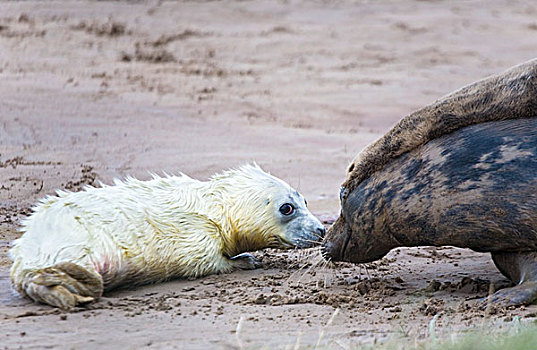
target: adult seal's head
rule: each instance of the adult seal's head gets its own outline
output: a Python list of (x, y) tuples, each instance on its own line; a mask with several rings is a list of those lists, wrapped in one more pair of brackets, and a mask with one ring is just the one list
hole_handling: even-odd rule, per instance
[(427, 245), (452, 245), (490, 253), (502, 273), (520, 286), (495, 293), (493, 300), (508, 304), (527, 304), (537, 298), (537, 236), (534, 229), (537, 221), (537, 59), (513, 68), (503, 73), (467, 86), (404, 118), (386, 134), (359, 154), (349, 167), (347, 179), (341, 188), (341, 215), (327, 233), (323, 246), (324, 256), (332, 261), (367, 262), (379, 259), (395, 247)]

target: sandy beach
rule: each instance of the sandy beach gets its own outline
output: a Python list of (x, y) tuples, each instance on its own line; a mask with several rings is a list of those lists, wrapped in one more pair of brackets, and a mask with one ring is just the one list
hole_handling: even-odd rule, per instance
[(348, 165), (355, 155), (407, 114), (460, 87), (535, 57), (537, 44), (537, 5), (527, 1), (411, 1), (254, 1), (220, 2), (145, 1), (121, 2), (95, 1), (0, 2), (0, 329), (0, 348), (123, 349), (294, 348), (296, 344), (348, 349), (354, 346), (403, 338), (418, 342), (430, 338), (429, 326), (434, 317), (436, 338), (481, 327), (508, 328), (514, 319), (532, 323), (537, 315), (537, 305), (505, 310), (482, 310), (477, 305), (493, 284), (497, 289), (510, 283), (495, 268), (489, 255), (450, 247), (399, 248), (378, 262), (362, 265), (313, 266), (318, 252), (268, 250), (254, 253), (263, 261), (262, 269), (120, 290), (107, 294), (98, 302), (69, 314), (21, 298), (10, 290), (8, 249), (10, 242), (19, 237), (18, 226), (37, 200), (59, 189), (79, 190), (85, 185), (111, 184), (113, 179), (131, 176), (148, 180), (151, 173), (184, 173), (202, 180), (219, 171), (253, 162), (301, 190), (312, 212), (328, 222), (339, 214), (338, 192)]

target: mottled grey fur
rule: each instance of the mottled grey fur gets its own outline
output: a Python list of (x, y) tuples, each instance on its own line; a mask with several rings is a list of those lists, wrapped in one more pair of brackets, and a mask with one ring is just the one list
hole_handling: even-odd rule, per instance
[(342, 212), (348, 231), (352, 233), (344, 251), (336, 255), (344, 260), (355, 262), (367, 262), (378, 259), (395, 247), (429, 245), (437, 246), (450, 245), (486, 252), (508, 252), (537, 251), (537, 118), (490, 122), (471, 126), (434, 140), (394, 160), (362, 182), (348, 197), (343, 205)]
[(342, 187), (342, 197), (343, 201), (350, 192), (365, 179), (375, 172), (381, 169), (392, 160), (405, 153), (417, 148), (429, 141), (467, 126), (489, 121), (528, 118), (537, 115), (537, 58), (514, 67), (503, 73), (496, 75), (466, 86), (403, 118), (387, 133), (360, 152), (348, 168), (347, 178)]

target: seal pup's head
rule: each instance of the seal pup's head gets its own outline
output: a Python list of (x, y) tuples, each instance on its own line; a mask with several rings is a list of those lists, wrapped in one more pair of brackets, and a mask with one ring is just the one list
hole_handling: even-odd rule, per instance
[(321, 222), (308, 210), (306, 201), (302, 195), (283, 181), (265, 172), (257, 164), (243, 166), (238, 169), (226, 171), (220, 174), (213, 176), (210, 180), (213, 190), (222, 196), (222, 212), (224, 216), (225, 248), (227, 255), (232, 256), (244, 252), (271, 247), (276, 248), (305, 248), (310, 247), (321, 241), (325, 233), (325, 229)]

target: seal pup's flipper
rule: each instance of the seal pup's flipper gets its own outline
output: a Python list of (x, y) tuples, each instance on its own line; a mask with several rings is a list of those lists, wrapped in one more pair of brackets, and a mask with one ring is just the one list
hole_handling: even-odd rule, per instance
[(512, 287), (502, 289), (487, 298), (486, 303), (501, 306), (515, 306), (531, 304), (537, 300), (537, 252), (495, 252), (490, 254), (494, 262), (498, 269), (516, 285)]
[(99, 298), (103, 292), (103, 281), (100, 275), (73, 263), (68, 262), (64, 262), (46, 268), (27, 270), (22, 272), (22, 278), (17, 288), (34, 301), (51, 305), (66, 310), (70, 310), (79, 305), (91, 302)]
[(235, 269), (250, 270), (256, 269), (262, 267), (262, 265), (260, 261), (255, 258), (252, 254), (246, 253), (241, 253), (230, 258)]

